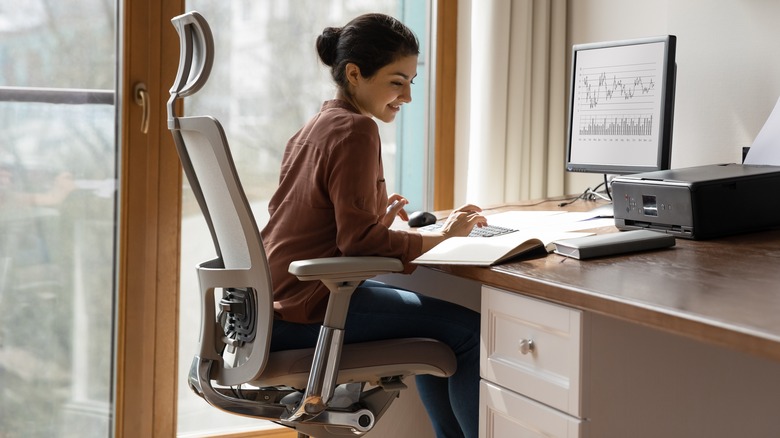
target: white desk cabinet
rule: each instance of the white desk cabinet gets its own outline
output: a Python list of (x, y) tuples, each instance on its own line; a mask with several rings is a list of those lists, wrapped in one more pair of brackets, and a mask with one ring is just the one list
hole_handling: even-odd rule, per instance
[(780, 437), (780, 364), (772, 361), (617, 319), (526, 296), (520, 291), (508, 291), (482, 286), (482, 328), (480, 408), (480, 438), (552, 437), (605, 438)]
[(480, 437), (577, 437), (581, 436), (583, 409), (581, 401), (583, 357), (582, 340), (586, 333), (583, 312), (577, 310), (489, 287), (482, 287), (482, 314), (480, 368), (482, 380), (481, 387)]

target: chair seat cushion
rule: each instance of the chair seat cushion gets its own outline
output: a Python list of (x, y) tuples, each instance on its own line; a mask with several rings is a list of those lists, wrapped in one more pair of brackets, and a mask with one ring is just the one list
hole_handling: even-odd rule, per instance
[[(456, 370), (456, 362), (455, 355), (449, 347), (438, 341), (426, 338), (404, 338), (361, 343), (347, 344), (343, 346), (337, 383), (362, 382), (377, 383), (382, 377), (403, 376), (422, 374), (429, 374), (441, 377), (451, 376)], [(268, 362), (262, 374), (250, 383), (255, 386), (266, 387), (283, 385), (300, 389), (306, 386), (315, 348), (302, 349), (278, 351), (270, 354)]]

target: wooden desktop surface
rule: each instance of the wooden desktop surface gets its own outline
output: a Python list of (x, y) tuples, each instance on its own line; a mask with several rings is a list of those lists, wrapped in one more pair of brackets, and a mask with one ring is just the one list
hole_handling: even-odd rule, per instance
[[(486, 284), (668, 331), (733, 349), (780, 361), (780, 229), (698, 241), (678, 238), (673, 248), (580, 261), (555, 254), (533, 259), (522, 259), (489, 268), (462, 266), (437, 266), (436, 269)], [(489, 213), (511, 209), (559, 210), (558, 201), (511, 204), (485, 212)], [(585, 211), (600, 205), (591, 201), (578, 201), (565, 209), (571, 211)], [(617, 232), (616, 227), (606, 227), (593, 230), (599, 233)]]

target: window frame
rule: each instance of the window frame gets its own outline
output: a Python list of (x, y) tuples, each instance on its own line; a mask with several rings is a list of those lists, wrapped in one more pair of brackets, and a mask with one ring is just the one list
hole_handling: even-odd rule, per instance
[(435, 210), (454, 209), (455, 138), (456, 79), (457, 63), (457, 28), (458, 0), (437, 0), (435, 12), (436, 16), (434, 74), (435, 80), (434, 88), (435, 118), (433, 123), (434, 129), (433, 153), (435, 158), (433, 169), (434, 193), (433, 197)]
[[(118, 258), (116, 327), (114, 419), (114, 437), (175, 436), (177, 382), (176, 367), (177, 322), (178, 318), (179, 226), (181, 211), (181, 168), (170, 133), (167, 128), (165, 108), (169, 89), (178, 68), (179, 49), (178, 36), (168, 20), (184, 11), (184, 1), (128, 0), (119, 3), (119, 73), (118, 88), (120, 108), (118, 118), (120, 158)], [(140, 131), (142, 108), (133, 100), (133, 89), (136, 83), (144, 83), (149, 91), (149, 125), (146, 133)]]

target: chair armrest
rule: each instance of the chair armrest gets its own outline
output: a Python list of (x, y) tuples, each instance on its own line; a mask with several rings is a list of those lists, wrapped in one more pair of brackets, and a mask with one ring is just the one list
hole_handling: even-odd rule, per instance
[(398, 259), (386, 257), (364, 256), (360, 257), (332, 257), (294, 261), (289, 266), (288, 271), (302, 281), (319, 280), (330, 290), (327, 308), (323, 325), (330, 328), (343, 329), (349, 304), (353, 291), (364, 281), (377, 275), (403, 271), (403, 263)]
[(295, 261), (290, 264), (288, 271), (302, 281), (323, 280), (354, 281), (361, 281), (377, 275), (403, 271), (403, 263), (396, 258), (367, 256), (365, 257), (334, 257)]

